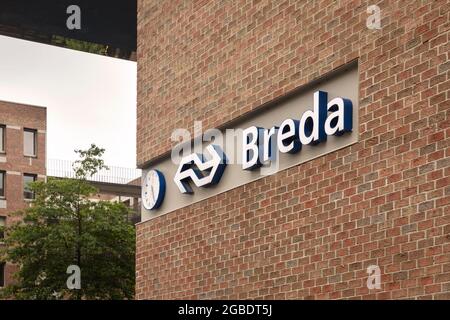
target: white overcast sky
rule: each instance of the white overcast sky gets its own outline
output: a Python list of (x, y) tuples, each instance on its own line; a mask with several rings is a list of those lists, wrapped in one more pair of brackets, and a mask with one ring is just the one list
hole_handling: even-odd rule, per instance
[(0, 36), (0, 100), (22, 103), (47, 107), (47, 159), (73, 160), (75, 157), (73, 149), (86, 149), (92, 142), (106, 149), (105, 162), (110, 165), (134, 168), (136, 163), (136, 63), (32, 42)]

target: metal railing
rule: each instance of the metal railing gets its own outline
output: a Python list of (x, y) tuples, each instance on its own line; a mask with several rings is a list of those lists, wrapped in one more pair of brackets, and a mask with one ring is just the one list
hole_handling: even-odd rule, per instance
[[(87, 180), (98, 182), (121, 184), (140, 185), (141, 171), (140, 169), (126, 168), (122, 167), (108, 166), (109, 170), (103, 169), (96, 174)], [(73, 161), (54, 159), (47, 159), (47, 176), (53, 177), (66, 178), (75, 178), (75, 174), (73, 168)]]

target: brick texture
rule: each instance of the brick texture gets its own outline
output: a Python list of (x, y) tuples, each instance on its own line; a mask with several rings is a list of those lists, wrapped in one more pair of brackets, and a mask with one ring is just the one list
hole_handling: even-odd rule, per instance
[[(6, 126), (5, 147), (5, 152), (0, 154), (0, 171), (6, 171), (5, 192), (5, 199), (0, 201), (5, 201), (7, 208), (0, 208), (0, 215), (7, 218), (6, 222), (8, 226), (21, 218), (10, 214), (25, 207), (30, 204), (23, 199), (23, 173), (39, 175), (42, 178), (46, 173), (46, 110), (45, 108), (0, 101), (0, 125)], [(24, 128), (38, 130), (37, 143), (37, 157), (28, 157), (24, 156), (23, 145)], [(14, 265), (6, 264), (6, 284), (11, 283), (13, 274), (16, 269)]]
[[(204, 129), (220, 126), (354, 59), (358, 59), (360, 82), (359, 143), (144, 223), (137, 226), (137, 274), (136, 295), (137, 299), (246, 299), (263, 298), (286, 299), (401, 299), (405, 298), (450, 299), (450, 123), (449, 119), (450, 79), (450, 4), (447, 0), (425, 1), (327, 1), (160, 1), (138, 0), (138, 112), (137, 126), (138, 164), (142, 165), (171, 149), (170, 136), (174, 128), (192, 128), (194, 120), (202, 120)], [(366, 26), (367, 6), (378, 4), (382, 14), (382, 30), (369, 30)], [(382, 273), (382, 288), (377, 290), (366, 289), (368, 265), (379, 265)]]

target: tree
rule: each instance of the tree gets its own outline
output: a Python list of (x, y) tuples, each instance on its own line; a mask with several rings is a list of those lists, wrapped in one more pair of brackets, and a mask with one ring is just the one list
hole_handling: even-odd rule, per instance
[[(135, 271), (135, 229), (128, 221), (128, 210), (123, 204), (103, 201), (93, 201), (88, 198), (98, 191), (86, 180), (105, 167), (102, 158), (104, 151), (93, 144), (87, 151), (76, 150), (81, 159), (75, 162), (74, 171), (77, 179), (68, 179), (48, 178), (48, 181), (40, 181), (30, 184), (30, 188), (34, 192), (35, 198), (29, 208), (16, 213), (21, 216), (22, 221), (6, 229), (6, 246), (3, 252), (4, 259), (21, 267), (16, 275), (16, 283), (4, 289), (4, 296), (19, 299), (132, 299), (134, 295)], [(70, 265), (78, 266), (81, 271), (81, 288), (77, 290), (70, 290), (66, 283), (70, 275), (66, 273)]]
[(53, 36), (52, 43), (61, 46), (74, 50), (97, 54), (102, 55), (107, 55), (108, 50), (108, 46), (93, 43), (74, 39), (67, 38), (60, 36)]

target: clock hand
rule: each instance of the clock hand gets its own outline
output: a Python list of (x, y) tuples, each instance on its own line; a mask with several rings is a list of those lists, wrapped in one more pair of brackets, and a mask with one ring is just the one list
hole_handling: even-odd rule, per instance
[(152, 201), (154, 202), (155, 201), (154, 196), (154, 192), (153, 185), (151, 185), (151, 191)]

